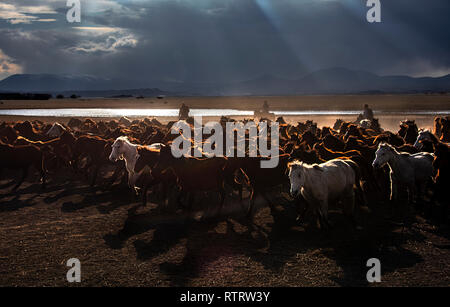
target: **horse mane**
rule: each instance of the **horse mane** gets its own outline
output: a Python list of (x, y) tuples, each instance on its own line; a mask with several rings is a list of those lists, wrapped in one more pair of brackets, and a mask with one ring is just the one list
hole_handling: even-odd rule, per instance
[(316, 163), (312, 164), (308, 164), (298, 160), (293, 160), (295, 161), (292, 161), (287, 164), (288, 168), (295, 167), (295, 166), (299, 166), (310, 169), (314, 169), (322, 171), (323, 170), (319, 168), (321, 167)]
[[(396, 148), (393, 146), (387, 143), (380, 143), (378, 147), (379, 148), (383, 147), (386, 148), (387, 148), (392, 151), (396, 154), (398, 155), (402, 154), (402, 155), (405, 153), (402, 153), (398, 152)], [(405, 154), (410, 155), (411, 154), (407, 153)]]
[(116, 140), (116, 141), (119, 140), (124, 142), (128, 144), (129, 145), (134, 145), (136, 144), (132, 144), (130, 140), (129, 141), (128, 136), (119, 136)]

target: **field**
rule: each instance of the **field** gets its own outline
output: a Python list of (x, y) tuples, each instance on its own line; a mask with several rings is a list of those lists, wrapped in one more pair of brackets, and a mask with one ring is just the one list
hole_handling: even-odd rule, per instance
[[(250, 227), (237, 206), (230, 206), (229, 213), (215, 218), (213, 213), (204, 221), (182, 215), (168, 214), (152, 203), (143, 208), (127, 186), (119, 183), (109, 186), (89, 187), (86, 181), (72, 174), (50, 174), (48, 187), (43, 192), (37, 181), (37, 174), (32, 174), (16, 193), (11, 193), (12, 180), (18, 176), (17, 172), (5, 171), (0, 178), (0, 286), (259, 286), (450, 286), (450, 232), (448, 226), (439, 225), (437, 214), (425, 217), (407, 209), (408, 222), (405, 227), (386, 217), (393, 211), (386, 202), (370, 208), (359, 208), (357, 218), (363, 230), (352, 229), (338, 211), (332, 211), (330, 216), (333, 227), (330, 232), (321, 232), (312, 225), (298, 225), (295, 220), (295, 210), (283, 193), (271, 193), (272, 207), (265, 206), (259, 199), (260, 209), (255, 217), (256, 227)], [(121, 99), (26, 101), (4, 101), (0, 108), (112, 107), (129, 108), (178, 108), (182, 101), (192, 108), (220, 108), (255, 109), (267, 100), (272, 109), (287, 110), (360, 110), (365, 102), (375, 110), (398, 112), (405, 110), (450, 110), (450, 95), (412, 95), (408, 96), (313, 96), (309, 97), (179, 98), (131, 100)], [(69, 284), (66, 280), (66, 261), (74, 257), (81, 260), (82, 284)], [(382, 282), (378, 284), (369, 284), (366, 279), (366, 261), (371, 258), (377, 258), (381, 260)], [(380, 116), (381, 127), (396, 131), (401, 114)], [(315, 118), (290, 118), (289, 121), (311, 119), (322, 125), (334, 123), (335, 117), (324, 116)], [(431, 127), (434, 119), (432, 115), (415, 117), (420, 127)], [(24, 120), (26, 118), (3, 116), (0, 121)], [(68, 119), (44, 118), (49, 121)]]

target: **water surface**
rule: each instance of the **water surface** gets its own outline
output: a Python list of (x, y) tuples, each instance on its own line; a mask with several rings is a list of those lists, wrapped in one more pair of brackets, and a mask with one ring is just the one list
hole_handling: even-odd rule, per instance
[[(136, 109), (96, 108), (57, 108), (55, 109), (0, 109), (0, 115), (21, 116), (64, 117), (119, 117), (123, 116), (132, 117), (178, 117), (178, 109)], [(356, 115), (362, 112), (351, 110), (347, 111), (327, 110), (301, 110), (297, 111), (271, 111), (277, 116), (303, 116), (307, 115), (316, 116), (339, 115), (343, 116), (348, 115)], [(247, 111), (231, 109), (191, 109), (190, 116), (203, 116), (207, 117), (220, 116), (254, 116), (254, 111)], [(411, 115), (446, 115), (450, 114), (450, 110), (433, 111), (423, 110), (414, 111), (390, 112), (375, 111), (374, 114), (393, 115), (402, 115), (406, 116)]]

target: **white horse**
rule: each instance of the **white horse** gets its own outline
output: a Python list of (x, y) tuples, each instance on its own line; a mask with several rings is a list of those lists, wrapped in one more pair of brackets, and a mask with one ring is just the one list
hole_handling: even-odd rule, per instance
[[(126, 136), (121, 136), (116, 139), (112, 146), (112, 151), (109, 157), (110, 161), (115, 162), (119, 160), (124, 160), (126, 168), (128, 175), (128, 183), (131, 188), (135, 188), (136, 181), (139, 177), (140, 173), (138, 174), (135, 173), (135, 165), (138, 158), (138, 147), (142, 145), (132, 144)], [(156, 143), (149, 146), (151, 149), (160, 150), (163, 145), (160, 143)]]
[(321, 228), (328, 226), (328, 207), (330, 201), (342, 201), (344, 205), (344, 213), (352, 218), (352, 222), (354, 222), (353, 216), (355, 200), (354, 187), (357, 182), (355, 168), (357, 166), (353, 161), (336, 159), (320, 164), (309, 165), (299, 161), (295, 161), (288, 164), (291, 187), (290, 192), (294, 198), (300, 195), (305, 199), (308, 204), (318, 215)]
[(395, 201), (398, 197), (398, 186), (403, 185), (407, 187), (408, 191), (408, 201), (413, 201), (416, 196), (416, 187), (419, 187), (419, 195), (421, 195), (425, 192), (426, 184), (431, 180), (433, 169), (432, 163), (434, 158), (434, 154), (422, 152), (414, 154), (404, 153), (400, 153), (392, 146), (388, 144), (380, 143), (375, 155), (376, 156), (372, 164), (374, 168), (380, 168), (387, 164), (390, 169), (391, 193), (390, 198)]
[(46, 135), (50, 137), (51, 138), (57, 138), (61, 136), (67, 129), (64, 126), (57, 122), (55, 122), (52, 126), (47, 132)]

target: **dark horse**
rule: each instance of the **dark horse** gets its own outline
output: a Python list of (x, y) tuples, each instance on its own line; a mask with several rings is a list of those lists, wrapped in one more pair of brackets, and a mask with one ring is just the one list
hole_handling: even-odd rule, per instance
[(172, 170), (176, 177), (179, 186), (183, 192), (189, 193), (188, 210), (191, 210), (194, 202), (194, 192), (215, 191), (219, 192), (220, 200), (219, 214), (221, 212), (225, 198), (225, 188), (224, 190), (225, 176), (224, 169), (228, 160), (219, 157), (202, 159), (196, 158), (189, 158), (183, 157), (179, 158), (175, 158), (172, 154), (170, 146), (161, 147), (159, 160), (156, 166), (157, 169), (167, 169)]
[(45, 184), (46, 176), (45, 172), (43, 155), (41, 150), (36, 146), (32, 145), (16, 146), (5, 144), (0, 142), (0, 172), (4, 169), (22, 169), (22, 177), (13, 189), (14, 192), (22, 184), (26, 177), (30, 166), (33, 166), (40, 172), (42, 184), (42, 188), (45, 188)]

